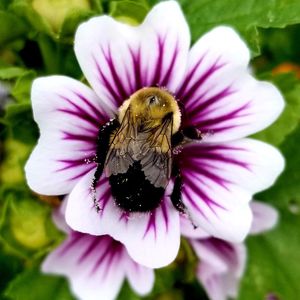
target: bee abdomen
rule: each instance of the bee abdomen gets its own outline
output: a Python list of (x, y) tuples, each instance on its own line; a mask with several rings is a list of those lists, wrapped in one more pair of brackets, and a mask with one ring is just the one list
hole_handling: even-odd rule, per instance
[(148, 212), (158, 207), (161, 201), (165, 191), (165, 189), (161, 187), (156, 187), (147, 180), (143, 171), (141, 165), (139, 161), (135, 161), (128, 169), (127, 173), (122, 173), (115, 175), (111, 175), (109, 178), (112, 194), (115, 200), (116, 205), (126, 212)]

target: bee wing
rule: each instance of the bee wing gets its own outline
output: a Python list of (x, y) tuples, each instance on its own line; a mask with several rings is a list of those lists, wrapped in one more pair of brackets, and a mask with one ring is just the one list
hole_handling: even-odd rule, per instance
[(110, 144), (105, 163), (106, 168), (105, 169), (107, 176), (116, 175), (122, 173), (126, 173), (130, 165), (132, 165), (134, 161), (132, 155), (131, 144), (134, 139), (136, 135), (136, 129), (130, 120), (130, 111), (128, 108), (121, 123), (119, 128), (113, 133)]
[(150, 133), (141, 143), (140, 147), (141, 149), (139, 159), (141, 163), (145, 176), (155, 187), (161, 187), (165, 188), (169, 181), (171, 174), (172, 160), (171, 149), (172, 123), (172, 119), (168, 119), (164, 121), (162, 125), (155, 129), (155, 131)]

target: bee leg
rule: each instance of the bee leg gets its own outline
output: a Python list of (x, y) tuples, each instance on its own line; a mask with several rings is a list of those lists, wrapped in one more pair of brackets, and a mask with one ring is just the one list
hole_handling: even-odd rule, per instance
[(97, 165), (96, 170), (93, 177), (91, 185), (92, 196), (94, 204), (94, 208), (95, 207), (98, 213), (101, 209), (98, 202), (96, 198), (96, 190), (97, 184), (103, 172), (105, 162), (107, 154), (109, 149), (110, 137), (114, 130), (116, 130), (120, 125), (117, 119), (113, 119), (108, 122), (99, 128), (97, 139), (97, 144), (96, 151), (94, 159), (94, 161)]
[(97, 162), (97, 167), (93, 177), (91, 185), (91, 189), (94, 206), (97, 212), (98, 213), (101, 209), (96, 197), (96, 189), (97, 183), (99, 180), (103, 172), (103, 167), (98, 163)]
[(184, 139), (184, 135), (183, 135), (182, 131), (177, 131), (176, 133), (172, 135), (171, 140), (172, 149), (173, 149), (178, 146), (182, 143)]
[[(171, 138), (171, 143), (173, 151), (173, 153), (180, 152), (181, 150), (180, 146), (181, 147), (184, 145), (194, 141), (198, 141), (198, 142), (202, 140), (204, 136), (201, 132), (201, 131), (196, 128), (191, 126), (192, 127), (187, 127), (175, 133)], [(178, 150), (179, 148), (179, 152)]]
[(182, 134), (183, 134), (185, 138), (192, 140), (201, 141), (203, 138), (203, 133), (198, 129), (196, 127), (190, 126), (191, 127), (187, 127), (182, 130)]
[(198, 227), (194, 222), (187, 208), (183, 202), (181, 197), (182, 191), (182, 185), (183, 187), (181, 173), (179, 167), (176, 163), (174, 163), (172, 169), (172, 175), (175, 179), (174, 181), (174, 185), (172, 193), (170, 197), (173, 205), (179, 212), (186, 215), (191, 222), (195, 230)]
[(180, 213), (186, 213), (186, 208), (181, 198), (182, 184), (182, 179), (179, 167), (175, 164), (173, 164), (172, 172), (172, 176), (175, 178), (174, 183), (174, 185), (172, 193), (170, 197), (173, 205)]

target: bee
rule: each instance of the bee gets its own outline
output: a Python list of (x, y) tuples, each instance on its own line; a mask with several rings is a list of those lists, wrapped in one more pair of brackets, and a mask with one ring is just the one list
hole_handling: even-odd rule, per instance
[[(92, 182), (91, 188), (94, 194), (94, 202), (97, 212), (101, 209), (96, 199), (96, 186), (103, 172), (108, 177), (112, 195), (117, 206), (125, 212), (147, 212), (151, 211), (159, 206), (171, 177), (174, 176), (174, 187), (170, 198), (176, 209), (181, 212), (185, 212), (185, 207), (181, 199), (181, 190), (182, 182), (179, 168), (173, 163), (172, 154), (173, 148), (184, 141), (184, 131), (179, 131), (181, 119), (181, 114), (178, 103), (172, 95), (164, 89), (153, 87), (147, 87), (139, 90), (123, 103), (118, 112), (118, 116), (100, 128), (97, 140), (97, 147), (95, 159), (97, 166)], [(195, 137), (194, 130), (191, 138)]]

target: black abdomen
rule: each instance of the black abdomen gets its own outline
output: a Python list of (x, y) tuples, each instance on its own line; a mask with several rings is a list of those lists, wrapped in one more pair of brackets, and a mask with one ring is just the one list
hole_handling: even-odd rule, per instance
[(123, 174), (111, 175), (109, 178), (112, 194), (118, 207), (128, 212), (148, 212), (158, 207), (161, 201), (164, 194), (165, 188), (157, 188), (146, 179), (144, 173), (141, 169), (141, 165), (140, 162), (136, 161), (129, 168), (127, 172)]

